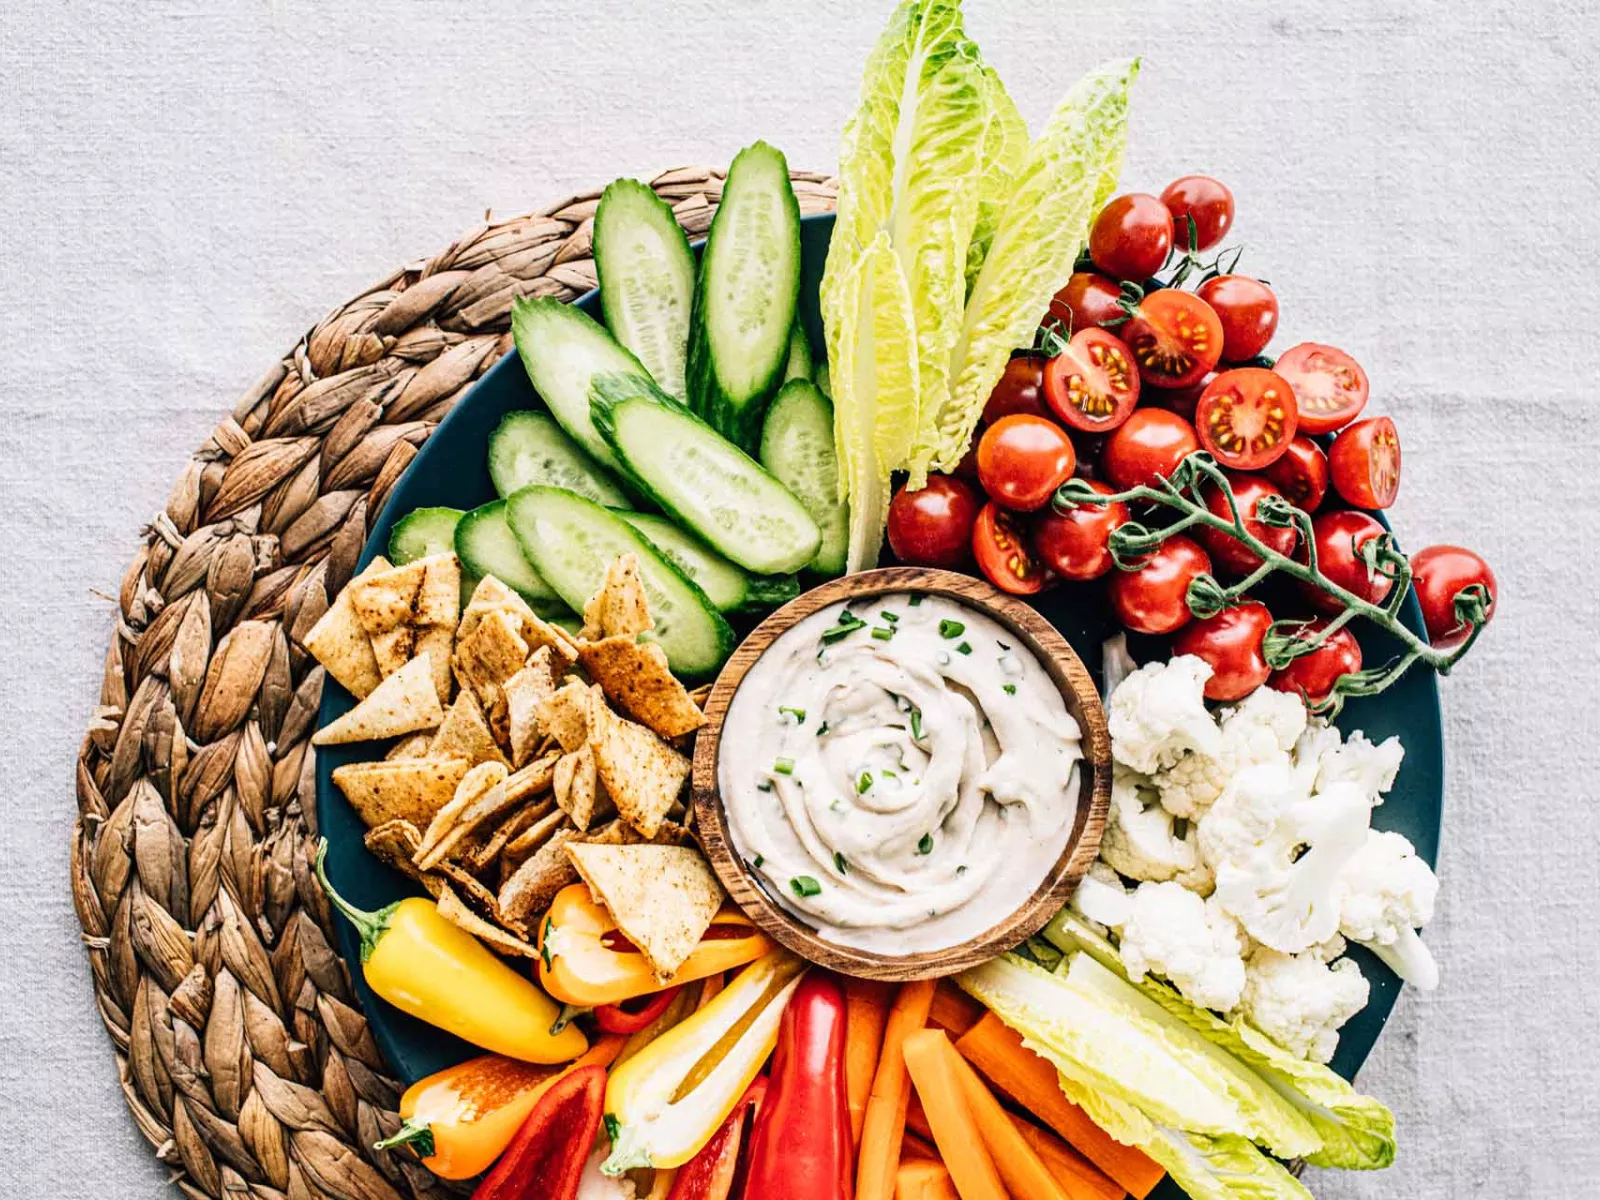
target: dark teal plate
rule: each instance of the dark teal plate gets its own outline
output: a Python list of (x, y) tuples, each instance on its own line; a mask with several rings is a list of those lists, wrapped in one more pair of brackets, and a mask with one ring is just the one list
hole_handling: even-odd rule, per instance
[[(418, 507), (442, 505), (468, 509), (496, 498), (486, 468), (486, 439), (507, 412), (541, 405), (516, 354), (504, 356), (451, 411), (398, 482), (361, 555), (361, 567), (386, 548), (393, 521)], [(1407, 751), (1397, 784), (1373, 819), (1376, 826), (1404, 833), (1430, 863), (1435, 862), (1439, 841), (1443, 782), (1442, 733), (1436, 681), (1432, 672), (1419, 667), (1381, 696), (1351, 702), (1338, 722), (1345, 730), (1362, 729), (1375, 740), (1398, 734)], [(318, 822), (329, 843), (328, 868), (334, 886), (359, 907), (376, 908), (418, 891), (416, 885), (369, 854), (363, 844), (364, 826), (330, 779), (336, 765), (376, 757), (370, 744), (319, 749), (317, 768)], [(410, 1082), (480, 1051), (395, 1009), (372, 993), (361, 977), (358, 942), (349, 924), (337, 918), (339, 943), (377, 1042), (400, 1079)], [(1062, 632), (1092, 669), (1098, 670), (1102, 640), (1117, 631), (1093, 585), (1073, 585), (1036, 597), (1034, 606)], [(1372, 986), (1370, 1005), (1344, 1028), (1333, 1067), (1349, 1078), (1365, 1060), (1394, 1004), (1400, 982), (1377, 959), (1358, 947), (1353, 952)], [(823, 343), (816, 295), (834, 218), (826, 214), (803, 219), (802, 314), (814, 347)], [(347, 712), (354, 698), (330, 679), (325, 687), (318, 727)], [(1399, 649), (1389, 636), (1369, 629), (1360, 637), (1366, 662), (1379, 664)], [(1409, 628), (1421, 632), (1421, 613), (1414, 596), (1407, 599), (1402, 617)], [(598, 293), (591, 292), (575, 302), (599, 320)]]

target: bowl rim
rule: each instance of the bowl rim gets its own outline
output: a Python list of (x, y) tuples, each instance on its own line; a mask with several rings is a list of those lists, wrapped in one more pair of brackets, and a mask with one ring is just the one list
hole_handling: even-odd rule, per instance
[[(692, 766), (692, 799), (697, 833), (709, 861), (728, 895), (757, 926), (780, 944), (812, 962), (853, 976), (898, 982), (949, 975), (985, 962), (1036, 933), (1063, 906), (1096, 858), (1108, 813), (1111, 789), (1111, 745), (1103, 705), (1090, 672), (1065, 638), (1022, 598), (1010, 595), (979, 578), (952, 571), (915, 567), (888, 567), (848, 575), (819, 584), (773, 612), (742, 640), (717, 677), (704, 707), (706, 723), (697, 733)], [(974, 937), (950, 947), (897, 956), (833, 943), (779, 905), (755, 879), (733, 846), (717, 780), (721, 734), (732, 700), (752, 667), (784, 632), (821, 609), (844, 600), (900, 592), (920, 592), (941, 595), (982, 612), (1011, 630), (1044, 667), (1080, 726), (1082, 752), (1077, 809), (1061, 853), (1025, 902)]]

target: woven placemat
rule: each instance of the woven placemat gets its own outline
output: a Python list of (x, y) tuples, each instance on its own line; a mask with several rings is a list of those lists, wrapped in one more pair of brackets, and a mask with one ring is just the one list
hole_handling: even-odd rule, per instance
[[(122, 579), (97, 712), (80, 751), (70, 876), (100, 1014), (112, 1040), (123, 1091), (138, 1126), (188, 1196), (368, 1200), (449, 1193), (405, 1152), (371, 1152), (371, 1144), (397, 1129), (398, 1084), (388, 1076), (332, 941), (329, 910), (310, 868), (316, 836), (312, 734), (324, 673), (298, 644), (345, 582), (390, 490), (436, 425), (477, 378), (512, 348), (508, 314), (515, 295), (551, 295), (570, 301), (596, 284), (590, 237), (598, 190), (512, 220), (487, 221), (436, 256), (407, 266), (325, 317), (242, 400), (191, 459)], [(687, 167), (651, 181), (692, 237), (705, 233), (721, 193), (722, 172)], [(822, 174), (794, 173), (802, 213), (830, 210), (835, 188)]]

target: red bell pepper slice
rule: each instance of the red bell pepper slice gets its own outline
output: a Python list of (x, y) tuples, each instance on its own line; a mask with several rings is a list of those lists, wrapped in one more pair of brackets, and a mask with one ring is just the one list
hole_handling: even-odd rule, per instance
[(599, 1028), (606, 1033), (633, 1034), (645, 1028), (664, 1012), (681, 989), (681, 984), (664, 990), (612, 1004), (600, 1005), (594, 1008), (593, 1014)]
[[(746, 1116), (753, 1109), (759, 1112), (768, 1088), (766, 1076), (757, 1076), (715, 1134), (693, 1158), (679, 1169), (667, 1200), (725, 1200), (733, 1194), (737, 1177)], [(752, 1194), (740, 1189), (740, 1195)]]
[(844, 1061), (846, 1012), (843, 990), (836, 976), (814, 970), (799, 984), (783, 1016), (773, 1060), (767, 1097), (759, 1109), (751, 1138), (749, 1165), (745, 1194), (763, 1200), (850, 1200), (854, 1173), (852, 1133), (847, 1098)]
[(602, 1121), (607, 1070), (597, 1064), (570, 1072), (550, 1086), (529, 1114), (503, 1155), (474, 1191), (471, 1200), (576, 1200), (583, 1170)]

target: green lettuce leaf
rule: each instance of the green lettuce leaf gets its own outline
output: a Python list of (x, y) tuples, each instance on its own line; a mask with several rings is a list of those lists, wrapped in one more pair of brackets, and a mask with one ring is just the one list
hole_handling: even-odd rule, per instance
[(993, 68), (985, 66), (981, 69), (986, 111), (986, 122), (982, 154), (982, 176), (979, 184), (977, 212), (968, 251), (965, 273), (968, 292), (976, 280), (993, 238), (1016, 175), (1028, 153), (1029, 136), (1025, 121)]

